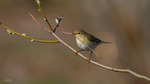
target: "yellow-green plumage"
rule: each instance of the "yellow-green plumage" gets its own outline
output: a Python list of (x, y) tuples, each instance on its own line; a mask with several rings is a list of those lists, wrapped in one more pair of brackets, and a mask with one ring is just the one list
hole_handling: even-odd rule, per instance
[(102, 41), (94, 36), (88, 33), (81, 29), (77, 30), (74, 32), (75, 37), (76, 35), (76, 40), (77, 44), (81, 49), (86, 50), (92, 50), (96, 48), (99, 44), (105, 43), (109, 43), (110, 42), (106, 42)]

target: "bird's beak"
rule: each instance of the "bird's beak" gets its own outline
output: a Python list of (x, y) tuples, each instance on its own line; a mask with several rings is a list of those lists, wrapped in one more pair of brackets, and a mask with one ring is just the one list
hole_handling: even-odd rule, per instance
[(74, 33), (72, 33), (72, 35), (77, 35)]

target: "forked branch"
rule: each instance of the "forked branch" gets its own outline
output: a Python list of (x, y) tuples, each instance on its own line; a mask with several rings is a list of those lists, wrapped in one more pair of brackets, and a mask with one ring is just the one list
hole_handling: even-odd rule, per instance
[(43, 11), (40, 1), (41, 0), (35, 0), (39, 7), (39, 10), (42, 14), (44, 18), (44, 21), (46, 21), (51, 31), (53, 32), (53, 31), (52, 27), (47, 18), (44, 12)]

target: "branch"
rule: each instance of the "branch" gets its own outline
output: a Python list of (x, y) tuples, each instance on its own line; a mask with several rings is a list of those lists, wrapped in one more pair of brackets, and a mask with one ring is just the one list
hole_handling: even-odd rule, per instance
[(39, 11), (41, 12), (44, 18), (44, 21), (46, 21), (51, 31), (53, 32), (52, 26), (50, 24), (46, 16), (43, 11), (42, 6), (41, 8), (41, 4), (39, 0), (35, 0), (38, 5), (40, 9)]
[[(119, 69), (110, 67), (99, 63), (92, 60), (90, 60), (90, 64), (91, 63), (98, 66), (111, 71), (120, 72), (125, 73), (129, 73), (136, 77), (144, 79), (148, 81), (150, 81), (150, 78), (146, 76), (139, 74), (131, 70), (127, 69)], [(51, 33), (54, 37), (58, 39), (62, 44), (66, 46), (74, 52), (76, 52), (76, 50), (66, 43), (54, 33), (55, 31)], [(88, 58), (83, 55), (80, 53), (78, 53), (79, 56), (88, 61)], [(40, 9), (41, 10), (42, 10), (42, 9), (41, 5), (38, 4)], [(36, 0), (37, 3), (40, 3), (40, 1), (38, 0)], [(40, 11), (43, 13), (41, 14), (45, 15), (43, 11)], [(36, 22), (38, 22), (38, 25), (39, 23), (36, 19)], [(48, 21), (47, 19), (47, 23), (50, 23)], [(44, 17), (45, 19), (45, 16)], [(56, 26), (57, 28), (57, 25)], [(58, 25), (58, 27), (59, 27), (59, 26)], [(50, 28), (51, 28), (51, 27), (50, 26)]]
[[(136, 77), (144, 79), (148, 81), (150, 81), (150, 78), (146, 76), (139, 74), (131, 70), (127, 69), (119, 69), (110, 67), (99, 63), (92, 60), (90, 60), (90, 64), (91, 63), (98, 66), (108, 70), (118, 72), (129, 73)], [(76, 52), (76, 50), (66, 43), (61, 39), (54, 33), (52, 33), (53, 36), (57, 38), (60, 42), (69, 48), (74, 52)], [(78, 53), (78, 55), (87, 61), (88, 61), (88, 58), (80, 53)]]
[(28, 13), (32, 18), (35, 22), (36, 21), (37, 24), (43, 29), (49, 32), (50, 33), (52, 33), (52, 31), (41, 25), (40, 22), (38, 22), (34, 16), (30, 13), (28, 11)]
[(9, 34), (13, 34), (14, 35), (15, 34), (23, 37), (31, 40), (31, 42), (35, 42), (48, 43), (59, 43), (59, 41), (54, 41), (44, 40), (40, 40), (32, 38), (28, 36), (24, 33), (20, 34), (21, 33), (16, 32), (13, 30), (4, 25), (5, 24), (0, 23), (0, 25), (4, 27), (7, 31)]
[(56, 29), (59, 27), (61, 20), (62, 22), (63, 16), (63, 14), (61, 17), (57, 17), (55, 20), (57, 24), (53, 31), (55, 34)]

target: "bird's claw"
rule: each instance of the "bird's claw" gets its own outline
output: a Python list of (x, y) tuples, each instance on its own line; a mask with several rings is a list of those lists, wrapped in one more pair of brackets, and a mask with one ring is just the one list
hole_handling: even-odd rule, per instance
[(86, 60), (90, 63), (90, 59), (92, 59), (90, 57)]
[(77, 56), (80, 51), (81, 50), (79, 50), (78, 49), (75, 53)]

